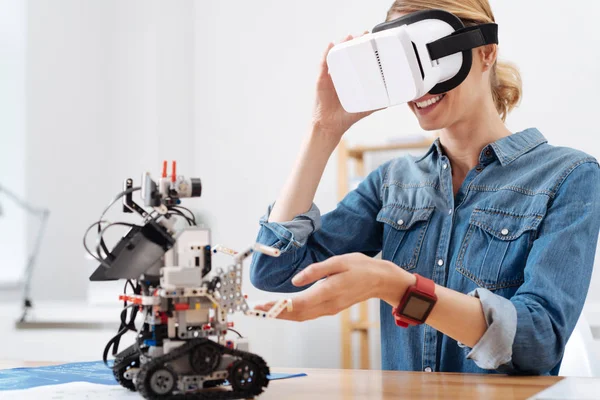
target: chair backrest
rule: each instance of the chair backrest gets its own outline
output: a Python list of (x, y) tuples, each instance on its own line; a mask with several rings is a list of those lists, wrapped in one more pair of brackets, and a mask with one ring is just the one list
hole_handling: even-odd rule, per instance
[(600, 377), (600, 355), (597, 348), (598, 343), (594, 341), (591, 328), (584, 315), (582, 313), (573, 332), (566, 345), (562, 363), (560, 368), (559, 375), (564, 376), (595, 377)]

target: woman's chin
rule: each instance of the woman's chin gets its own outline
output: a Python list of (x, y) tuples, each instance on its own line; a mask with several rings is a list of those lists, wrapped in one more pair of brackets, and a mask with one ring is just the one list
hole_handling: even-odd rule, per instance
[(409, 107), (416, 117), (422, 129), (426, 131), (434, 131), (442, 129), (446, 126), (444, 122), (443, 114), (441, 109), (431, 110), (434, 112), (423, 112), (415, 108), (416, 106), (412, 103)]
[(437, 120), (438, 119), (426, 118), (418, 118), (419, 125), (420, 125), (423, 130), (428, 131), (436, 131), (444, 128), (444, 124)]

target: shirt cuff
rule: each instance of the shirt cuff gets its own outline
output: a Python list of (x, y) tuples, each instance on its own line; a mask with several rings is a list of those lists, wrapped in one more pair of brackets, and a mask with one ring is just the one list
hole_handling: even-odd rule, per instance
[(305, 246), (310, 236), (321, 228), (321, 213), (317, 206), (313, 203), (310, 209), (306, 212), (295, 217), (292, 221), (286, 222), (268, 222), (274, 203), (269, 206), (266, 214), (260, 220), (260, 225), (264, 228), (270, 231), (282, 242), (281, 249), (282, 253), (288, 251), (293, 247), (298, 248)]
[[(516, 308), (510, 300), (495, 294), (485, 289), (479, 288), (468, 294), (480, 299), (488, 327), (485, 333), (479, 341), (471, 350), (467, 356), (468, 359), (472, 359), (479, 368), (490, 370), (496, 370), (501, 366), (512, 361), (512, 349), (516, 333), (517, 323), (517, 315)], [(459, 347), (467, 347), (459, 342)]]

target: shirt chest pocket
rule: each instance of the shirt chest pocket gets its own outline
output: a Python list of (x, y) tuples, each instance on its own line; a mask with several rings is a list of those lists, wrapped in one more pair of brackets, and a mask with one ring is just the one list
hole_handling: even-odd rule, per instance
[(434, 210), (434, 207), (420, 208), (412, 208), (396, 205), (386, 205), (379, 213), (376, 220), (383, 223), (383, 242), (382, 259), (391, 261), (403, 268), (409, 270), (416, 268), (419, 256), (425, 237), (431, 216)]
[(529, 252), (536, 235), (537, 229), (542, 219), (542, 215), (517, 215), (497, 210), (491, 210), (475, 209), (470, 217), (468, 229), (461, 246), (456, 264), (456, 270), (481, 287), (490, 290), (497, 290), (521, 285), (524, 281), (524, 270)]

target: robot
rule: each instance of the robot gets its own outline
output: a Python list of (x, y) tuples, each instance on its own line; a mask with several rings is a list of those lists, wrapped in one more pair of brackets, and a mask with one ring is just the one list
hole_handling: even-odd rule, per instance
[[(131, 178), (125, 181), (124, 190), (105, 210), (100, 220), (91, 225), (83, 239), (87, 251), (101, 263), (90, 277), (90, 281), (126, 280), (125, 291), (119, 298), (124, 304), (119, 332), (107, 344), (103, 357), (106, 364), (110, 349), (115, 357), (111, 368), (117, 382), (126, 389), (139, 392), (145, 399), (230, 399), (251, 398), (260, 394), (268, 385), (269, 366), (261, 357), (248, 351), (249, 342), (233, 329), (233, 323), (227, 318), (235, 313), (261, 318), (275, 318), (285, 309), (292, 310), (291, 299), (280, 300), (269, 312), (251, 310), (242, 292), (243, 260), (256, 251), (275, 257), (281, 253), (277, 249), (257, 244), (240, 253), (219, 245), (211, 247), (210, 230), (197, 226), (193, 213), (179, 205), (182, 198), (201, 197), (202, 187), (199, 179), (188, 179), (176, 175), (176, 163), (173, 161), (172, 174), (168, 177), (166, 161), (161, 178), (156, 184), (148, 173), (143, 176), (141, 187), (134, 187)], [(110, 223), (103, 219), (108, 209), (122, 197), (124, 212), (140, 214), (144, 222), (143, 226), (124, 222)], [(115, 225), (123, 225), (130, 228), (110, 252), (102, 237), (107, 229)], [(233, 261), (227, 268), (212, 271), (212, 255), (218, 252), (230, 255)], [(137, 332), (136, 342), (119, 353), (118, 348), (122, 336), (129, 331)], [(88, 248), (85, 238), (95, 226), (99, 232), (95, 254)], [(139, 190), (145, 206), (153, 208), (151, 213), (133, 201), (132, 193)], [(176, 229), (176, 222), (182, 219), (190, 225), (182, 229)], [(144, 319), (141, 328), (137, 329), (135, 323), (138, 316)], [(229, 332), (235, 333), (239, 337), (228, 337)], [(127, 293), (128, 286), (133, 292)]]

